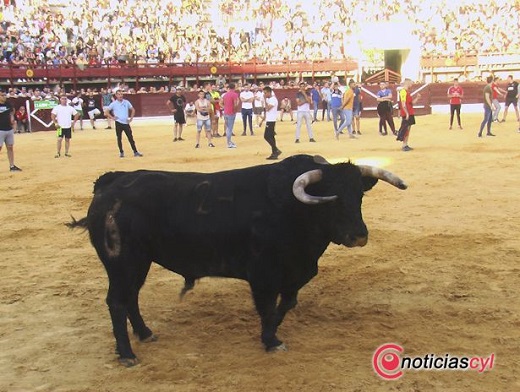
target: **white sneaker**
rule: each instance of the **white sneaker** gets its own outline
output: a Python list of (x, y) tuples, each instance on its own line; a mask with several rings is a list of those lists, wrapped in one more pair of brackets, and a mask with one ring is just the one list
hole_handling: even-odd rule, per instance
[(233, 143), (232, 142), (228, 144), (228, 148), (237, 148), (237, 146)]

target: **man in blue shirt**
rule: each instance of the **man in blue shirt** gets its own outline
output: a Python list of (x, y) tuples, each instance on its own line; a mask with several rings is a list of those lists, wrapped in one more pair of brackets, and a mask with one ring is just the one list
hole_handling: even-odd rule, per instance
[(127, 100), (123, 98), (123, 92), (119, 90), (115, 93), (116, 99), (105, 110), (105, 117), (115, 120), (115, 126), (118, 145), (120, 153), (120, 158), (124, 158), (124, 151), (122, 145), (122, 133), (125, 133), (133, 151), (135, 157), (142, 157), (143, 155), (137, 150), (130, 125), (135, 114), (135, 110), (132, 104)]
[(312, 123), (318, 121), (317, 118), (317, 114), (319, 107), (319, 103), (321, 99), (321, 96), (318, 83), (314, 83), (310, 93), (311, 93), (311, 97), (313, 106), (313, 118)]
[(327, 114), (327, 121), (331, 121), (330, 112), (331, 112), (331, 108), (330, 103), (332, 91), (329, 86), (329, 82), (326, 82), (322, 88), (321, 90), (322, 102), (322, 121), (324, 120), (325, 116), (325, 111)]

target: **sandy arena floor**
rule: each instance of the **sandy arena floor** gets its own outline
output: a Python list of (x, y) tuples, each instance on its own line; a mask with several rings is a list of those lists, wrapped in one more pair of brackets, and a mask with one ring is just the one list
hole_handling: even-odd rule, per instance
[[(349, 250), (332, 244), (321, 259), (319, 275), (300, 291), (299, 306), (288, 314), (278, 334), (290, 350), (284, 353), (265, 354), (259, 340), (259, 320), (254, 309), (247, 284), (241, 281), (203, 278), (182, 303), (177, 298), (183, 279), (154, 265), (140, 296), (144, 318), (160, 339), (152, 344), (132, 344), (142, 363), (129, 370), (116, 362), (110, 319), (105, 303), (107, 277), (85, 233), (69, 231), (64, 225), (72, 216), (84, 217), (90, 202), (93, 181), (104, 172), (114, 170), (158, 169), (176, 171), (213, 171), (263, 164), (269, 151), (259, 129), (256, 136), (236, 137), (237, 150), (226, 149), (222, 138), (216, 140), (217, 148), (194, 150), (194, 125), (186, 127), (185, 142), (172, 143), (171, 120), (136, 121), (133, 126), (137, 145), (145, 157), (119, 159), (113, 131), (87, 129), (73, 133), (71, 158), (55, 159), (55, 132), (16, 135), (16, 163), (24, 172), (9, 173), (5, 147), (0, 154), (1, 289), (0, 298), (0, 391), (154, 391), (509, 391), (520, 390), (520, 247), (519, 228), (520, 184), (520, 135), (512, 114), (508, 123), (494, 125), (495, 138), (477, 139), (476, 134), (481, 115), (464, 115), (464, 130), (447, 131), (447, 116), (419, 117), (409, 142), (416, 149), (406, 154), (392, 137), (378, 136), (376, 119), (362, 119), (363, 135), (357, 140), (333, 140), (330, 122), (315, 123), (316, 143), (294, 144), (294, 126), (288, 120), (277, 124), (279, 146), (285, 157), (298, 153), (321, 154), (332, 162), (364, 158), (397, 173), (411, 185), (403, 192), (381, 182), (364, 198), (364, 218), (371, 234), (367, 247)], [(427, 354), (485, 356), (495, 353), (494, 368), (479, 375), (476, 371), (408, 371), (397, 381), (385, 381), (375, 374), (371, 361), (374, 352), (383, 343), (398, 342), (411, 357)], [(239, 136), (241, 123), (237, 123), (235, 133)]]

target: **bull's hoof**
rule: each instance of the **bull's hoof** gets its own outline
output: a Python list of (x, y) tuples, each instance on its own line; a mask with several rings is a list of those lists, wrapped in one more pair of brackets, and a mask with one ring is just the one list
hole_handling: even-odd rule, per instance
[(139, 362), (140, 362), (138, 358), (119, 358), (118, 360), (120, 364), (124, 366), (125, 367), (129, 368), (139, 364)]
[(144, 343), (148, 343), (157, 341), (158, 339), (159, 338), (155, 335), (153, 334), (143, 339), (140, 339), (140, 342)]
[(284, 352), (288, 351), (288, 350), (285, 344), (283, 343), (280, 344), (266, 349), (267, 352), (272, 353), (283, 351)]

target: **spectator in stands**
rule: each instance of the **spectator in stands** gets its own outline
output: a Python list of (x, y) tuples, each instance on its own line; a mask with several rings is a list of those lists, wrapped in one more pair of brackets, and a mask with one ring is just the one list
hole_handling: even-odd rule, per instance
[(6, 101), (7, 97), (5, 91), (0, 91), (0, 152), (5, 142), (11, 173), (12, 172), (17, 171), (21, 171), (21, 169), (14, 164), (14, 132), (13, 127), (15, 123), (14, 114), (14, 109), (10, 103)]
[(457, 77), (454, 80), (453, 86), (450, 87), (447, 92), (447, 95), (450, 100), (450, 124), (449, 128), (451, 131), (453, 123), (454, 115), (457, 112), (457, 120), (459, 129), (462, 129), (460, 116), (461, 106), (463, 95), (463, 88), (459, 85)]
[(25, 132), (29, 132), (28, 123), (28, 115), (26, 109), (24, 105), (21, 105), (15, 114), (16, 124), (16, 128), (18, 133)]
[(495, 136), (491, 131), (491, 127), (493, 120), (493, 94), (492, 85), (494, 81), (494, 76), (487, 76), (487, 83), (483, 90), (484, 104), (483, 103), (484, 111), (484, 118), (481, 124), (479, 132), (477, 137), (482, 137), (482, 132), (485, 126), (487, 129), (487, 136)]
[(505, 108), (503, 118), (501, 122), (505, 122), (507, 117), (508, 109), (511, 104), (513, 105), (516, 115), (518, 121), (520, 122), (520, 119), (518, 105), (519, 91), (518, 86), (519, 86), (518, 82), (514, 80), (513, 75), (508, 75), (508, 85), (506, 91), (507, 91), (505, 103)]
[(302, 123), (305, 122), (310, 143), (311, 142), (317, 142), (314, 138), (313, 133), (311, 126), (311, 115), (310, 111), (311, 99), (310, 95), (307, 92), (307, 85), (305, 82), (301, 82), (299, 91), (296, 95), (297, 111), (297, 121), (295, 139), (295, 143), (300, 143), (300, 135)]
[(392, 92), (387, 83), (381, 81), (379, 85), (380, 89), (377, 93), (377, 111), (380, 119), (379, 122), (379, 133), (386, 136), (388, 133), (386, 124), (388, 124), (393, 134), (397, 136), (393, 119), (393, 105)]

